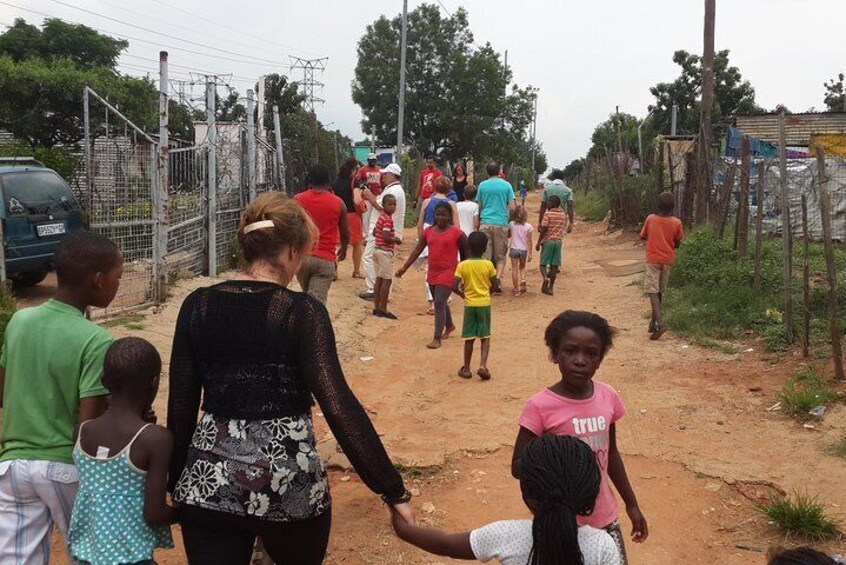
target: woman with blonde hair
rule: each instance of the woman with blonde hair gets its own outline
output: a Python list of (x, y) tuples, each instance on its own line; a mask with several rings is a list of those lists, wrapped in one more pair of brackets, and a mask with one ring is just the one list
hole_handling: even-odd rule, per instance
[[(363, 408), (347, 384), (338, 358), (334, 333), (326, 308), (315, 297), (287, 289), (316, 237), (315, 226), (301, 205), (279, 192), (261, 194), (243, 214), (237, 238), (246, 264), (237, 278), (195, 291), (184, 300), (177, 323), (170, 366), (168, 426), (175, 438), (169, 485), (174, 501), (181, 505), (182, 532), (188, 560), (193, 565), (247, 565), (256, 536), (262, 539), (266, 553), (278, 564), (317, 565), (324, 559), (329, 536), (331, 508), (327, 474), (317, 452), (311, 416), (312, 397), (316, 400), (332, 432), (365, 484), (409, 520), (413, 520), (409, 494)], [(197, 422), (201, 399), (204, 415)]]

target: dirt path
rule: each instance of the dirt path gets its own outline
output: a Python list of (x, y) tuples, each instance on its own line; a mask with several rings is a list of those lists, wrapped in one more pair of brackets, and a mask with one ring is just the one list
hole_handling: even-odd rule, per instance
[[(448, 528), (468, 529), (496, 519), (527, 516), (516, 481), (509, 476), (509, 462), (519, 414), (527, 397), (560, 378), (542, 343), (542, 331), (553, 316), (567, 308), (593, 310), (608, 318), (619, 331), (618, 340), (597, 375), (621, 392), (629, 414), (618, 426), (619, 445), (651, 530), (647, 543), (629, 547), (632, 563), (654, 564), (703, 563), (740, 564), (765, 562), (756, 550), (782, 541), (753, 510), (753, 502), (776, 490), (807, 490), (828, 504), (830, 513), (846, 527), (846, 471), (842, 460), (824, 454), (823, 448), (846, 431), (846, 407), (836, 405), (812, 431), (767, 408), (800, 359), (790, 353), (777, 358), (759, 353), (760, 346), (746, 344), (736, 356), (691, 346), (669, 334), (659, 342), (649, 342), (646, 333), (646, 304), (638, 287), (643, 249), (631, 235), (604, 234), (601, 226), (580, 223), (565, 242), (565, 271), (554, 298), (540, 295), (537, 261), (530, 265), (530, 295), (515, 298), (507, 294), (495, 300), (490, 382), (464, 381), (454, 376), (461, 362), (461, 340), (451, 339), (437, 353), (424, 349), (432, 330), (432, 317), (418, 314), (425, 310), (422, 273), (412, 271), (397, 286), (391, 307), (401, 320), (392, 322), (368, 316), (368, 304), (355, 297), (361, 282), (350, 279), (350, 263), (341, 266), (342, 279), (331, 288), (330, 303), (347, 379), (366, 406), (392, 457), (408, 468), (406, 475), (418, 494), (416, 504), (433, 503), (435, 511), (421, 514), (422, 521)], [(333, 530), (328, 563), (427, 564), (452, 562), (418, 552), (392, 538), (386, 512), (354, 475), (332, 474), (334, 503)], [(167, 360), (178, 304), (188, 291), (209, 281), (195, 280), (178, 284), (174, 298), (159, 312), (148, 316), (141, 331), (113, 328), (116, 335), (137, 334), (153, 340)], [(178, 550), (160, 554), (161, 564), (185, 563)], [(165, 380), (156, 406), (163, 419), (167, 392)], [(453, 311), (460, 319), (461, 301), (453, 301)], [(846, 550), (835, 542), (828, 549)]]

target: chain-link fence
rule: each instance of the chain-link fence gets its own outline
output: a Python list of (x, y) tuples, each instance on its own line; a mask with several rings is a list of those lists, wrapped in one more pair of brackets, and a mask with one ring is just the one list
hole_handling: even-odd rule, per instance
[(216, 124), (213, 144), (207, 135), (201, 144), (181, 148), (172, 142), (167, 150), (159, 149), (157, 140), (137, 127), (94, 91), (85, 89), (85, 160), (83, 170), (71, 183), (90, 220), (90, 228), (117, 242), (127, 262), (118, 295), (110, 307), (92, 313), (96, 318), (154, 304), (163, 298), (164, 289), (158, 282), (186, 276), (215, 275), (235, 266), (237, 230), (242, 212), (250, 199), (263, 192), (280, 189), (282, 174), (274, 147), (240, 123)]

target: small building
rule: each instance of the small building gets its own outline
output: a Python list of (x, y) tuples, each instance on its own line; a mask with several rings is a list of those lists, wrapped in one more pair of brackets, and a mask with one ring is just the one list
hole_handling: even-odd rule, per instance
[[(824, 113), (804, 113), (786, 114), (785, 121), (786, 145), (791, 157), (810, 156), (813, 152), (813, 146), (818, 143), (823, 146), (827, 154), (846, 155), (846, 112), (828, 112)], [(751, 116), (736, 116), (735, 125), (743, 134), (766, 143), (777, 145), (779, 140), (779, 113), (771, 113)]]

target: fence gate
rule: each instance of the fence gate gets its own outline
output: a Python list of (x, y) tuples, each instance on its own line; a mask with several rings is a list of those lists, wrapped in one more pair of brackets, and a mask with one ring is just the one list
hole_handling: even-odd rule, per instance
[(169, 278), (198, 276), (206, 273), (208, 268), (207, 243), (207, 177), (208, 146), (195, 146), (190, 147), (171, 149), (169, 153), (168, 222), (167, 232), (167, 268)]
[(158, 274), (154, 253), (154, 241), (160, 227), (154, 216), (156, 189), (158, 183), (156, 145), (155, 141), (87, 86), (84, 93), (85, 145), (85, 181), (81, 188), (80, 200), (90, 218), (90, 229), (107, 237), (116, 243), (124, 254), (125, 266), (117, 296), (108, 308), (92, 310), (92, 317), (100, 317), (150, 305), (158, 299), (155, 282)]

